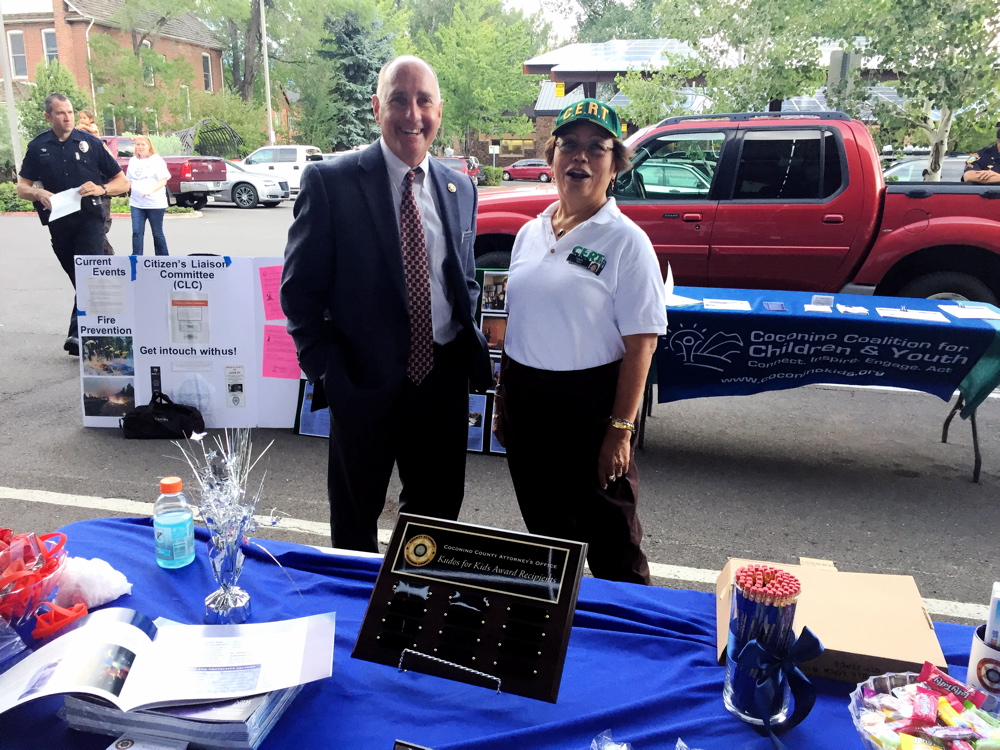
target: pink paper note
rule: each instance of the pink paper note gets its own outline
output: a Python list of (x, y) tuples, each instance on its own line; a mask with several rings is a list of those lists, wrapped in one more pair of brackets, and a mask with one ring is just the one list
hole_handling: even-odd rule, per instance
[(263, 336), (263, 377), (294, 379), (298, 380), (300, 376), (300, 369), (293, 340), (282, 325), (265, 325)]
[(286, 318), (280, 306), (279, 294), (282, 266), (269, 266), (259, 268), (262, 296), (265, 316), (265, 320), (280, 320)]

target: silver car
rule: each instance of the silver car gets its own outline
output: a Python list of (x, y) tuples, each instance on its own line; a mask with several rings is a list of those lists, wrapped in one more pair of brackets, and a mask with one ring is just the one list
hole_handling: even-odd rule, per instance
[[(916, 157), (901, 160), (885, 169), (884, 174), (886, 180), (890, 182), (896, 181), (903, 182), (916, 182), (923, 181), (923, 173), (929, 165), (929, 158)], [(942, 161), (941, 182), (961, 182), (968, 156), (959, 157), (944, 157)]]
[(223, 183), (221, 193), (214, 198), (215, 202), (231, 202), (240, 208), (253, 208), (259, 205), (272, 208), (290, 197), (289, 187), (287, 182), (273, 175), (251, 171), (239, 164), (227, 162), (227, 180)]

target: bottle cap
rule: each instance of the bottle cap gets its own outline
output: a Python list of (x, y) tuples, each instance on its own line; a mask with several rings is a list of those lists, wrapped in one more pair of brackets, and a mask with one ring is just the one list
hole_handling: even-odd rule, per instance
[(181, 492), (183, 488), (181, 477), (173, 476), (165, 477), (160, 481), (160, 491), (164, 494), (169, 494)]

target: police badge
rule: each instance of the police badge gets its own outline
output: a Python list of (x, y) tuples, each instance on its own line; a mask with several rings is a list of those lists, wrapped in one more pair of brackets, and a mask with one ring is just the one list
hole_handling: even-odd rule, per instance
[(86, 140), (79, 141), (79, 148), (80, 152), (85, 153), (89, 152), (89, 144)]

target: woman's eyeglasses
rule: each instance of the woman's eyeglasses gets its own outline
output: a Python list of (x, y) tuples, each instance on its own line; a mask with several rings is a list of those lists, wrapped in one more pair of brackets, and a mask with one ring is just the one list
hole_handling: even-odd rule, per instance
[(592, 142), (585, 144), (580, 143), (574, 140), (569, 140), (557, 139), (556, 146), (563, 153), (567, 155), (573, 155), (584, 149), (589, 157), (597, 159), (602, 158), (604, 155), (613, 150), (613, 147), (604, 145), (597, 142)]

